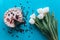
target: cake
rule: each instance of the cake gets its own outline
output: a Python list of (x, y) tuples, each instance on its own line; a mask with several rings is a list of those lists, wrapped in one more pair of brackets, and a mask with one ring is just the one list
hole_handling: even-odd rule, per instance
[(6, 11), (4, 15), (4, 21), (7, 26), (11, 27), (15, 27), (16, 23), (15, 25), (15, 20), (21, 23), (24, 22), (23, 19), (22, 10), (18, 8), (14, 7), (15, 8), (11, 8)]

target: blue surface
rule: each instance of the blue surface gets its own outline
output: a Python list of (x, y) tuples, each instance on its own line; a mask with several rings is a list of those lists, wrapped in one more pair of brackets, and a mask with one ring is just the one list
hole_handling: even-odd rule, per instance
[[(46, 6), (50, 7), (50, 10), (51, 12), (54, 11), (56, 19), (58, 20), (58, 30), (59, 40), (60, 40), (60, 24), (59, 26), (60, 22), (60, 0), (6, 0), (0, 0), (0, 40), (47, 40), (47, 38), (41, 34), (39, 30), (35, 27), (32, 25), (33, 26), (29, 26), (28, 20), (29, 20), (29, 16), (33, 13), (32, 12), (33, 9), (36, 14), (36, 9), (43, 7), (41, 8), (46, 7), (48, 7)], [(31, 31), (25, 32), (23, 33), (25, 34), (18, 32), (14, 32), (14, 36), (13, 37), (9, 34), (8, 34), (7, 30), (8, 32), (6, 25), (5, 25), (3, 20), (4, 12), (10, 8), (14, 7), (16, 5), (18, 7), (22, 6), (19, 4), (21, 3), (23, 7), (24, 5), (25, 8), (25, 13), (28, 9), (29, 13), (27, 17), (28, 18), (27, 20), (27, 24), (26, 22), (27, 27), (20, 26), (24, 29), (26, 29), (26, 28), (30, 30)], [(28, 28), (30, 27), (34, 28), (32, 30)], [(16, 35), (20, 36), (18, 37), (20, 38), (16, 38)], [(5, 30), (2, 29), (5, 28)], [(33, 32), (33, 34), (30, 33)], [(27, 1), (28, 1), (28, 5), (27, 2)], [(27, 8), (30, 7), (29, 9)], [(29, 37), (30, 37), (30, 38), (29, 39)]]

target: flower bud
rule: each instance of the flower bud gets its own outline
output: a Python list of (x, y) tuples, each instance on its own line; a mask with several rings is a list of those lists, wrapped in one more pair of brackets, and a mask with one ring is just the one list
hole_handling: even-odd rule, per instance
[(35, 23), (34, 19), (31, 18), (29, 21), (30, 24), (34, 24)]

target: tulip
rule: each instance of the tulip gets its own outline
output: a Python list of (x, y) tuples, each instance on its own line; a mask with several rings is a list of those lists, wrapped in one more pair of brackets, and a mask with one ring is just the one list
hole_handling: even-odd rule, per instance
[(38, 8), (40, 9), (37, 9), (37, 12), (40, 13), (38, 14), (43, 13), (43, 9), (42, 8)]
[(43, 19), (44, 18), (44, 14), (40, 14), (37, 16), (39, 19)]
[(50, 12), (49, 11), (49, 7), (45, 7), (44, 9), (43, 7), (43, 12), (46, 13)]
[(42, 14), (49, 12), (49, 7), (44, 7), (46, 8), (41, 8), (37, 9), (37, 11), (39, 14), (44, 13)]
[(34, 19), (31, 18), (29, 21), (30, 24), (34, 24), (35, 23)]

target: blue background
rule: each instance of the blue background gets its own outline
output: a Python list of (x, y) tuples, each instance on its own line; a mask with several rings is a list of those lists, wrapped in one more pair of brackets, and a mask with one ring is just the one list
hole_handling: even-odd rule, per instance
[[(40, 33), (40, 31), (37, 28), (32, 25), (32, 26), (29, 26), (30, 24), (29, 24), (28, 20), (29, 20), (29, 17), (33, 13), (32, 10), (34, 10), (35, 13), (36, 13), (36, 11), (38, 8), (49, 7), (50, 8), (50, 12), (54, 11), (55, 17), (57, 19), (58, 22), (58, 36), (59, 36), (59, 40), (60, 40), (60, 25), (59, 24), (60, 24), (60, 0), (0, 0), (0, 40), (47, 40), (47, 38)], [(25, 30), (26, 28), (29, 29), (30, 31), (27, 32), (24, 32), (24, 34), (19, 32), (17, 33), (17, 32), (14, 32), (14, 36), (13, 37), (11, 36), (12, 34), (8, 34), (7, 30), (8, 31), (6, 25), (4, 24), (3, 17), (6, 10), (8, 10), (10, 8), (14, 7), (16, 5), (17, 7), (21, 7), (21, 5), (25, 7), (25, 10), (24, 11), (25, 11), (25, 14), (28, 9), (29, 13), (27, 17), (27, 23), (26, 23), (27, 27), (20, 26)], [(18, 35), (19, 36), (19, 38), (16, 38), (16, 35)], [(33, 29), (32, 30), (29, 27), (32, 27)], [(6, 28), (3, 30), (3, 28)], [(33, 32), (33, 34), (30, 33)], [(20, 3), (22, 4), (20, 5)], [(29, 3), (27, 4), (27, 3)], [(27, 2), (28, 1), (28, 2)]]

